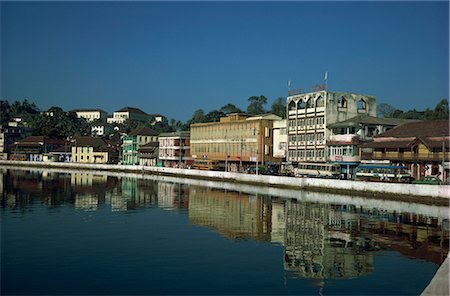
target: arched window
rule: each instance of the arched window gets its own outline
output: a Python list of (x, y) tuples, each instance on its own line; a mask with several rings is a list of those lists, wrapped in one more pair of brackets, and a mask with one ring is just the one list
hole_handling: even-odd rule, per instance
[(307, 100), (306, 103), (306, 108), (313, 108), (313, 101), (311, 98)]
[(316, 100), (316, 107), (324, 107), (324, 98), (323, 100), (322, 96), (319, 96)]
[(289, 110), (295, 110), (296, 109), (296, 105), (295, 101), (292, 100), (289, 104), (288, 106)]
[(357, 109), (360, 110), (365, 110), (367, 109), (367, 105), (365, 101), (366, 100), (360, 99), (357, 104)]
[(342, 96), (338, 101), (338, 107), (341, 108), (347, 108), (347, 100)]
[(298, 109), (305, 109), (305, 102), (302, 100), (301, 99), (298, 103)]

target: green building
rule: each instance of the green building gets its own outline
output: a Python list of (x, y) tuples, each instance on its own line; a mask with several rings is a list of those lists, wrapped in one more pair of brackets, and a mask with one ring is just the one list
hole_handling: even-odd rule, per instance
[(158, 133), (152, 129), (148, 127), (139, 127), (132, 131), (126, 136), (123, 139), (123, 143), (122, 148), (123, 146), (122, 157), (122, 163), (126, 165), (139, 165), (140, 162), (139, 147), (151, 142), (158, 142)]

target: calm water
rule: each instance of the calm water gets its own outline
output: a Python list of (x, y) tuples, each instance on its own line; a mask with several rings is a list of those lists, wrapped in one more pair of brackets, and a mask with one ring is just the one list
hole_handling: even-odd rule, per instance
[(296, 191), (271, 190), (247, 186), (181, 180), (177, 183), (174, 178), (104, 175), (77, 172), (59, 173), (52, 171), (5, 170), (0, 168), (1, 214), (1, 294), (79, 294), (311, 294), (316, 295), (347, 294), (420, 294), (429, 282), (448, 251), (448, 209), (429, 206), (412, 205)]

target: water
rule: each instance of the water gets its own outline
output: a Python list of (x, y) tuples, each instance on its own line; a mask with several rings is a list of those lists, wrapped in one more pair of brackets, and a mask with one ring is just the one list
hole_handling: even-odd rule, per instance
[(91, 295), (106, 294), (297, 294), (330, 295), (334, 294), (417, 295), (426, 287), (448, 252), (448, 208), (382, 201), (335, 195), (162, 177), (84, 172), (60, 172), (54, 171), (0, 169), (1, 213), (1, 294)]

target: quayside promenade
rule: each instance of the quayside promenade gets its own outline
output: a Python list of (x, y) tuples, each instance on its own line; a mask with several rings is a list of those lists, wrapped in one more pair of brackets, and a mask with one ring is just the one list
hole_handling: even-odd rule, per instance
[(256, 185), (283, 188), (295, 189), (361, 196), (372, 198), (441, 205), (448, 205), (450, 197), (450, 185), (444, 185), (400, 184), (393, 183), (373, 182), (312, 178), (285, 177), (283, 176), (255, 175), (238, 173), (171, 168), (129, 165), (94, 164), (43, 162), (8, 161), (0, 160), (0, 166), (19, 167), (31, 167), (54, 168), (77, 170), (94, 170), (118, 172), (123, 172), (169, 176), (176, 176), (186, 178), (198, 179)]

